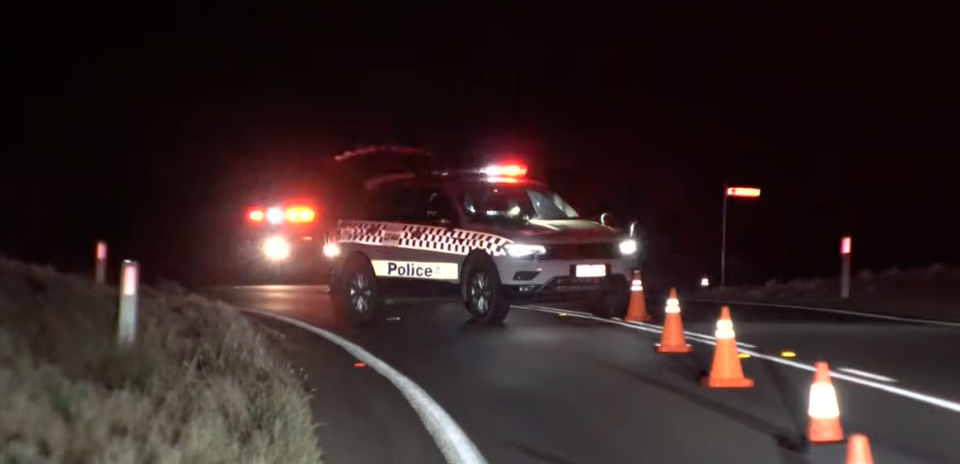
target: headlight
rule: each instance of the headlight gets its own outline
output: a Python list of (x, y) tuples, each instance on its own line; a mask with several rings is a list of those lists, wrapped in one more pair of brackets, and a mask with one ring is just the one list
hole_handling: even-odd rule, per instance
[(329, 258), (333, 258), (339, 255), (341, 251), (340, 246), (336, 243), (331, 242), (327, 243), (323, 246), (323, 254)]
[(272, 237), (266, 240), (263, 245), (263, 252), (268, 259), (276, 261), (283, 260), (290, 256), (291, 250), (291, 245), (285, 238), (277, 236), (278, 237)]
[(620, 254), (627, 255), (636, 253), (638, 249), (638, 245), (636, 240), (632, 239), (628, 239), (620, 242), (619, 246)]
[(540, 245), (512, 244), (506, 244), (505, 248), (509, 256), (517, 258), (526, 257), (536, 255), (541, 255), (545, 254), (545, 247)]

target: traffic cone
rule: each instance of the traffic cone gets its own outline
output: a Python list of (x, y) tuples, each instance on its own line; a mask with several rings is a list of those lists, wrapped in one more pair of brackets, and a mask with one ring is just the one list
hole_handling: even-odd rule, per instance
[(743, 374), (741, 363), (738, 354), (730, 311), (728, 306), (722, 306), (721, 315), (717, 323), (716, 338), (716, 344), (711, 371), (708, 376), (702, 379), (702, 385), (712, 388), (748, 388), (754, 385), (752, 379), (746, 378)]
[(657, 346), (657, 351), (661, 353), (688, 353), (692, 351), (691, 345), (686, 344), (680, 312), (679, 302), (675, 288), (671, 288), (665, 310), (665, 317), (664, 321), (661, 341)]
[(642, 283), (639, 270), (633, 272), (633, 277), (631, 285), (631, 290), (628, 309), (627, 313), (624, 319), (625, 321), (640, 322), (647, 322), (651, 321), (651, 316), (647, 313), (644, 300)]
[(852, 434), (849, 438), (848, 442), (846, 464), (873, 464), (873, 461), (868, 438), (864, 435), (860, 434)]
[(828, 364), (824, 362), (816, 362), (815, 367), (815, 375), (810, 392), (808, 412), (809, 416), (808, 439), (809, 443), (833, 443), (842, 441), (844, 437), (840, 422), (839, 408), (835, 389), (831, 382)]

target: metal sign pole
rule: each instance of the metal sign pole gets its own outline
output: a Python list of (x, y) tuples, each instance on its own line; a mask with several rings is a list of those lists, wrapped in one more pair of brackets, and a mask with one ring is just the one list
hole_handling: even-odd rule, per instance
[(725, 286), (726, 246), (727, 224), (727, 207), (729, 194), (728, 193), (726, 183), (723, 190), (724, 194), (722, 217), (722, 233), (721, 256), (720, 285), (721, 289)]

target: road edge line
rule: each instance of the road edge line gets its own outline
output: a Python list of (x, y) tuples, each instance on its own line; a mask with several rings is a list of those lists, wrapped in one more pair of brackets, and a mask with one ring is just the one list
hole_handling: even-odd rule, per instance
[(776, 303), (767, 303), (698, 299), (682, 298), (681, 301), (685, 301), (701, 303), (707, 303), (731, 305), (740, 305), (763, 306), (808, 310), (825, 312), (879, 319), (942, 326), (956, 328), (960, 328), (960, 323), (896, 316), (853, 311), (847, 310)]
[[(830, 375), (835, 378), (885, 391), (892, 394), (930, 405), (939, 407), (953, 412), (960, 413), (960, 404), (949, 400), (866, 379), (849, 374), (831, 370)], [(750, 349), (738, 348), (739, 352), (748, 354), (753, 357), (768, 360), (799, 369), (814, 372), (814, 366), (769, 355)], [(662, 330), (626, 323), (612, 319), (605, 319), (593, 316), (574, 314), (568, 314), (567, 317), (574, 317), (597, 321), (653, 333), (661, 333)], [(557, 314), (565, 311), (557, 309), (548, 309), (544, 307), (536, 308), (518, 305), (518, 308), (540, 312)], [(715, 341), (692, 337), (688, 340), (716, 346)]]
[(387, 379), (397, 388), (417, 414), (448, 464), (483, 464), (487, 463), (476, 446), (450, 415), (417, 384), (385, 362), (363, 348), (331, 332), (292, 318), (258, 310), (233, 306), (240, 311), (270, 318), (305, 330), (321, 337), (343, 349)]

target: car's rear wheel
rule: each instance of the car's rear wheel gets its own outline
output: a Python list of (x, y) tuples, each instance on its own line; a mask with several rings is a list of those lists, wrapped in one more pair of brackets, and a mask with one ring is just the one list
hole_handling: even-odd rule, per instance
[(610, 279), (607, 284), (607, 288), (605, 292), (595, 300), (591, 310), (595, 316), (605, 318), (610, 318), (614, 317), (622, 319), (625, 315), (628, 307), (630, 293), (626, 282), (615, 279)]
[(375, 319), (376, 315), (383, 303), (379, 291), (375, 274), (369, 260), (361, 255), (354, 255), (347, 259), (342, 274), (333, 283), (339, 287), (333, 293), (336, 303), (340, 311), (346, 314), (350, 321), (358, 325), (364, 325), (372, 323)]
[(478, 253), (468, 258), (462, 277), (462, 287), (465, 306), (475, 321), (487, 323), (499, 323), (503, 321), (509, 312), (510, 306), (501, 283), (496, 265), (488, 255)]

